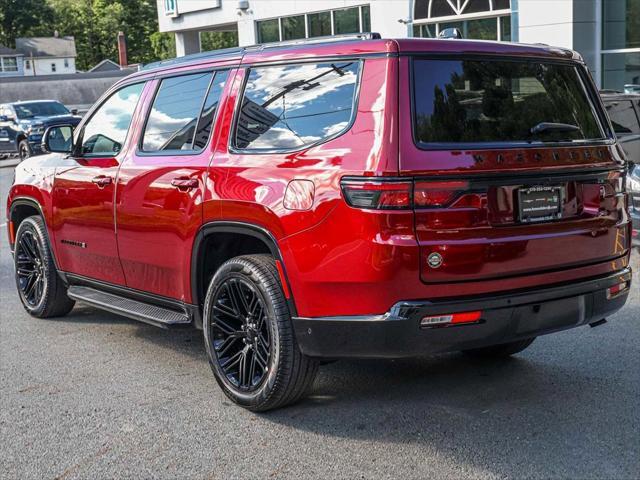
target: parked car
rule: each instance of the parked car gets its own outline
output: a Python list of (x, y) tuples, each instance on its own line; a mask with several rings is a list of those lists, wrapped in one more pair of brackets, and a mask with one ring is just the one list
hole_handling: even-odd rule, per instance
[(18, 292), (27, 312), (38, 318), (66, 315), (78, 301), (162, 327), (193, 325), (202, 329), (210, 365), (223, 392), (236, 403), (257, 412), (293, 403), (309, 392), (321, 359), (405, 357), (452, 351), (501, 358), (524, 350), (537, 336), (584, 325), (598, 325), (624, 305), (630, 288), (630, 226), (624, 189), (625, 161), (585, 64), (576, 52), (547, 46), (434, 39), (341, 39), (331, 42), (271, 45), (202, 54), (156, 65), (121, 80), (89, 111), (72, 135), (72, 126), (49, 127), (42, 140), (50, 155), (28, 159), (17, 168), (7, 207), (9, 238), (14, 257)]
[(58, 125), (68, 125), (77, 126), (81, 119), (75, 110), (70, 111), (62, 103), (52, 100), (39, 100), (35, 101), (25, 101), (0, 104), (0, 154), (18, 154), (21, 160), (33, 155), (42, 154), (41, 145), (42, 135), (47, 127)]
[(629, 193), (629, 212), (633, 222), (632, 239), (632, 244), (640, 249), (640, 166), (640, 120), (640, 94), (627, 94), (610, 91), (603, 91), (601, 96), (610, 119), (615, 133), (629, 161), (631, 162), (627, 179), (627, 189)]

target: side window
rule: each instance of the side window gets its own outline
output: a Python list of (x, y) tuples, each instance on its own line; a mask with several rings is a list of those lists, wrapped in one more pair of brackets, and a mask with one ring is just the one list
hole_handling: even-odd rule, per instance
[(631, 101), (625, 101), (614, 101), (606, 102), (605, 106), (612, 123), (614, 131), (617, 135), (634, 134), (640, 133), (640, 129), (634, 107)]
[(86, 155), (98, 154), (107, 156), (119, 154), (124, 144), (133, 114), (143, 89), (144, 83), (139, 83), (122, 88), (110, 96), (95, 112), (84, 127), (82, 134), (81, 154)]
[(198, 123), (193, 144), (193, 149), (203, 149), (206, 145), (210, 137), (215, 116), (222, 93), (228, 77), (228, 71), (217, 71), (215, 75), (208, 92)]
[[(198, 150), (204, 147), (207, 143), (214, 115), (222, 88), (219, 84), (226, 76), (226, 72), (221, 72), (214, 75), (214, 72), (206, 72), (185, 75), (163, 79), (155, 97), (143, 135), (142, 150), (148, 152), (179, 150)], [(207, 119), (202, 116), (209, 112), (208, 125)]]
[(313, 144), (343, 132), (348, 126), (353, 112), (355, 95), (360, 65), (360, 61), (343, 61), (343, 62), (260, 67), (250, 70), (243, 97), (241, 110), (236, 122), (234, 147), (250, 150), (271, 149), (294, 149)]

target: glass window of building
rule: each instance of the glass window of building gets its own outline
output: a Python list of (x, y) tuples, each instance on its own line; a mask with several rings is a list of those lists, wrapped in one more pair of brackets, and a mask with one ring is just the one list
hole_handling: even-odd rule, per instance
[(329, 36), (332, 32), (331, 23), (331, 13), (327, 11), (325, 12), (320, 12), (307, 15), (308, 27), (308, 33), (309, 37)]
[(257, 35), (259, 43), (265, 43), (333, 35), (362, 33), (371, 31), (370, 5), (363, 5), (349, 8), (308, 13), (303, 15), (289, 16), (266, 20), (257, 21)]
[(475, 39), (511, 41), (511, 9), (510, 0), (416, 0), (414, 7), (414, 16), (413, 33), (414, 37), (433, 38), (446, 28), (458, 28), (465, 38)]
[(640, 92), (640, 0), (602, 0), (602, 87), (632, 93)]
[(284, 17), (281, 19), (282, 31), (282, 40), (291, 40), (304, 38), (306, 37), (305, 30), (305, 15), (300, 15), (298, 16)]

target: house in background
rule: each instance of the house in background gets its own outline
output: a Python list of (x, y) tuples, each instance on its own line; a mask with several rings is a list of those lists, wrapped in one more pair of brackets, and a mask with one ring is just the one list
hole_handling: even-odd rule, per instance
[(118, 71), (122, 69), (119, 64), (109, 59), (104, 59), (92, 68), (87, 71), (90, 72), (105, 72)]
[(17, 76), (23, 76), (23, 54), (11, 48), (0, 45), (0, 77)]
[(70, 74), (76, 73), (75, 59), (76, 59), (76, 50), (74, 37), (70, 36), (61, 37), (57, 36), (51, 37), (42, 37), (20, 38), (16, 38), (16, 50), (23, 55), (24, 71), (24, 76), (43, 75)]

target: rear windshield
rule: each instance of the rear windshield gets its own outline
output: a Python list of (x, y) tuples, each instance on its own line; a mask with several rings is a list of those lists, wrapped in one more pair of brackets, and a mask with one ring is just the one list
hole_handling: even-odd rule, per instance
[(535, 61), (509, 60), (423, 59), (415, 58), (413, 64), (414, 113), (414, 134), (419, 147), (432, 148), (444, 144), (572, 142), (603, 139), (604, 135), (577, 69), (574, 65)]

